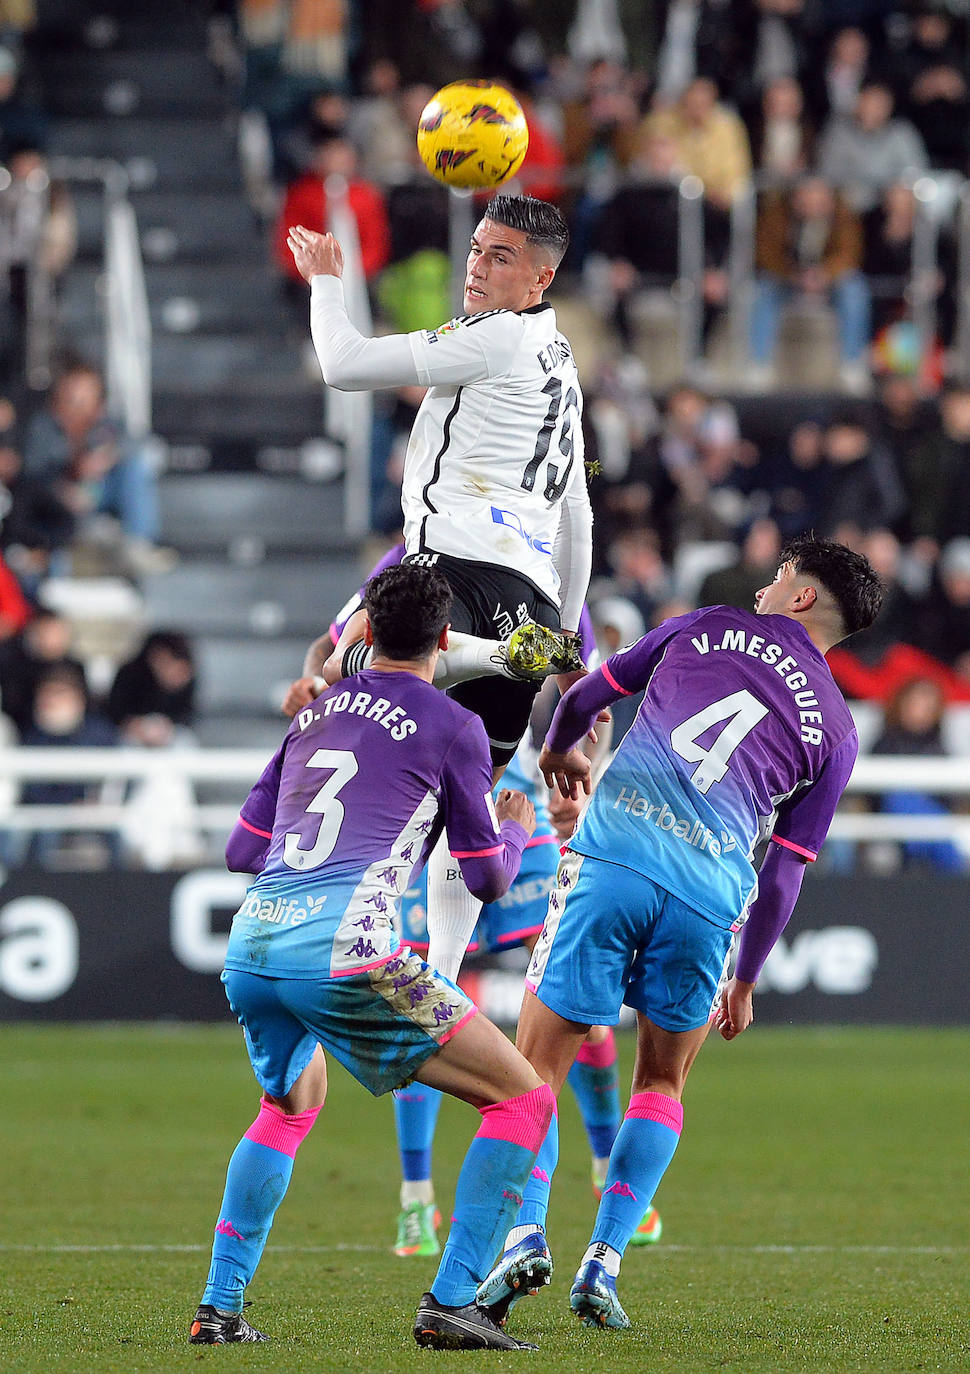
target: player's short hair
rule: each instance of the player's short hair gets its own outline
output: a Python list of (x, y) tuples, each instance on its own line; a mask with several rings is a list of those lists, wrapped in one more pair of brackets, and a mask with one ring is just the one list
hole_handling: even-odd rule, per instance
[(377, 653), (392, 660), (410, 661), (427, 658), (436, 646), (442, 631), (449, 623), (452, 603), (451, 589), (445, 577), (435, 568), (403, 563), (384, 570), (369, 581), (365, 589), (364, 600)]
[(781, 552), (781, 564), (791, 563), (796, 571), (815, 578), (830, 594), (837, 605), (846, 637), (870, 626), (878, 614), (883, 600), (883, 585), (878, 575), (864, 556), (839, 543), (807, 534), (795, 538), (788, 542)]
[(495, 197), (487, 204), (484, 214), (485, 218), (525, 233), (528, 242), (549, 253), (553, 267), (558, 267), (569, 245), (569, 232), (562, 215), (553, 204), (533, 197), (502, 194)]

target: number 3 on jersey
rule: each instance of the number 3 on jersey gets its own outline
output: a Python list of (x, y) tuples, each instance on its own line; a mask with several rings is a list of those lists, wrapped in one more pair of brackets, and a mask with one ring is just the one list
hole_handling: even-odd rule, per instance
[[(712, 703), (677, 726), (670, 734), (670, 743), (675, 752), (687, 762), (698, 764), (690, 779), (701, 793), (707, 793), (711, 787), (722, 779), (727, 771), (730, 758), (741, 742), (768, 713), (768, 709), (744, 688)], [(709, 728), (723, 721), (723, 727), (707, 747), (701, 745), (698, 740)]]
[(286, 833), (282, 859), (288, 867), (300, 871), (307, 871), (322, 865), (335, 849), (344, 816), (344, 807), (336, 793), (358, 773), (358, 764), (353, 752), (342, 750), (317, 749), (307, 761), (306, 768), (332, 769), (331, 775), (315, 794), (305, 809), (307, 815), (319, 815), (320, 819), (315, 840), (310, 848), (305, 848), (300, 844), (304, 836), (299, 832)]

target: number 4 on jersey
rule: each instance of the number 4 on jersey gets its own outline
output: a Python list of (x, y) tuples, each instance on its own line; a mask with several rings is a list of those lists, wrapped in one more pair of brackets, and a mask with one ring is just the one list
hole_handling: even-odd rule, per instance
[[(744, 688), (712, 703), (677, 726), (670, 734), (671, 745), (677, 754), (688, 762), (698, 764), (692, 775), (692, 781), (701, 793), (705, 793), (726, 774), (731, 756), (742, 741), (768, 712), (767, 708)], [(699, 743), (700, 736), (723, 720), (724, 726), (707, 747)]]

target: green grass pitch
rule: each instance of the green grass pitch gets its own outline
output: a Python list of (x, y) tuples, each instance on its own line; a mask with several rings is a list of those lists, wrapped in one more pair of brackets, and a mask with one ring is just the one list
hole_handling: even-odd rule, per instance
[[(434, 1261), (399, 1260), (390, 1253), (397, 1205), (397, 1173), (390, 1102), (373, 1099), (333, 1067), (330, 1102), (303, 1148), (251, 1294), (253, 1320), (275, 1337), (270, 1345), (195, 1349), (184, 1340), (200, 1292), (228, 1154), (253, 1117), (257, 1097), (235, 1027), (0, 1027), (0, 1178), (0, 1369), (7, 1371), (272, 1371), (537, 1370), (578, 1374), (654, 1370), (970, 1370), (970, 1031), (754, 1029), (729, 1047), (714, 1038), (702, 1053), (688, 1085), (685, 1136), (658, 1199), (666, 1229), (658, 1248), (628, 1253), (619, 1288), (636, 1329), (615, 1335), (584, 1330), (570, 1316), (566, 1294), (594, 1215), (585, 1138), (567, 1089), (562, 1106), (562, 1161), (554, 1186), (549, 1238), (558, 1266), (550, 1289), (516, 1309), (512, 1329), (541, 1343), (540, 1354), (440, 1354), (415, 1348), (409, 1331), (416, 1301), (433, 1276)], [(479, 1117), (463, 1104), (445, 1103), (435, 1152), (439, 1197), (446, 1217), (458, 1164)], [(628, 1075), (633, 1045), (622, 1037), (622, 1063)]]

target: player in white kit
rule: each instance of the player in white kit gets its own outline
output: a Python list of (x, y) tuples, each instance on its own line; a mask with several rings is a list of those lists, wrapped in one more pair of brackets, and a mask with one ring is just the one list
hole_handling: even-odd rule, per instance
[[(500, 640), (526, 619), (574, 634), (588, 585), (591, 560), (592, 519), (586, 484), (581, 424), (582, 394), (569, 343), (557, 329), (555, 311), (544, 299), (569, 240), (565, 225), (554, 205), (527, 197), (494, 197), (472, 236), (466, 270), (463, 314), (433, 330), (376, 338), (364, 338), (347, 318), (341, 280), (343, 256), (335, 239), (294, 225), (288, 239), (298, 268), (311, 287), (311, 332), (326, 384), (345, 391), (420, 384), (429, 388), (414, 423), (405, 462), (403, 490), (407, 559), (434, 564), (447, 578), (454, 594), (453, 630)], [(498, 779), (526, 729), (536, 686), (495, 676), (463, 683), (451, 690), (456, 699), (482, 717)], [(447, 851), (440, 846), (429, 864), (429, 956), (448, 976), (455, 976), (481, 907), (458, 880), (448, 879)], [(563, 691), (580, 674), (579, 668), (559, 678)]]

